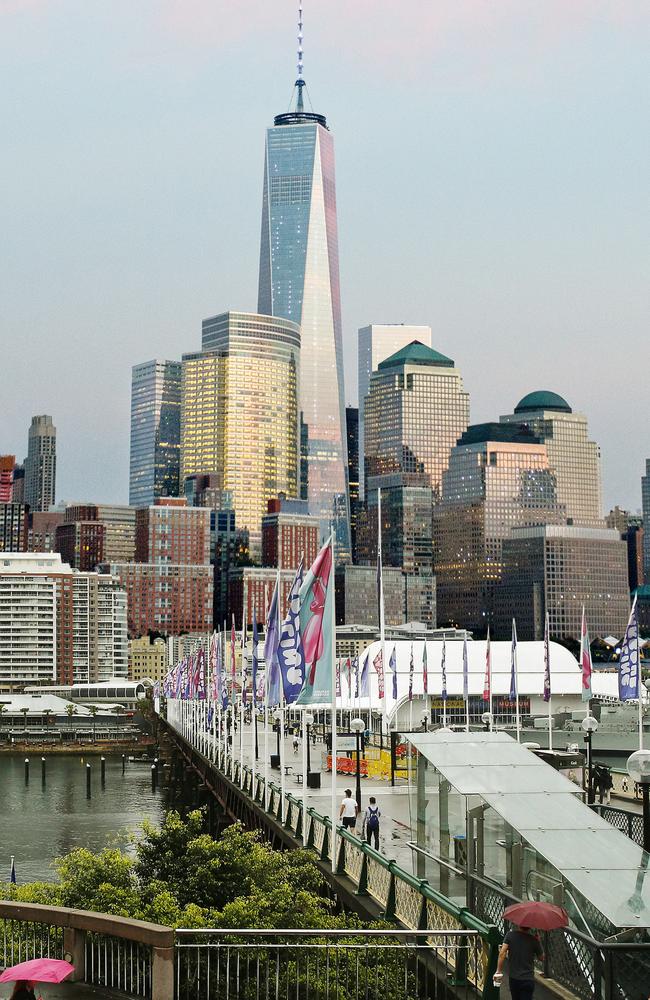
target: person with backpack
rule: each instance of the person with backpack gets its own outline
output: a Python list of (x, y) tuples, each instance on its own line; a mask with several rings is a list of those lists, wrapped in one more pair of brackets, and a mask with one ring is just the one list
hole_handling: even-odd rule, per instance
[(369, 803), (364, 818), (364, 826), (366, 837), (366, 842), (370, 845), (374, 836), (374, 848), (379, 851), (379, 822), (381, 813), (376, 803), (376, 797), (370, 796)]

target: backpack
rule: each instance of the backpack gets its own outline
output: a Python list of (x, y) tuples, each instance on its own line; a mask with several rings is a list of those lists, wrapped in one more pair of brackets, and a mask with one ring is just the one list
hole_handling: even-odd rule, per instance
[(379, 811), (378, 807), (368, 807), (367, 826), (368, 831), (377, 831), (379, 828)]

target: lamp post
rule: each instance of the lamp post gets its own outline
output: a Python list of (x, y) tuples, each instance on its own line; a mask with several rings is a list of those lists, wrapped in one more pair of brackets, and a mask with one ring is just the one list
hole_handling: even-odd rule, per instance
[(310, 729), (314, 722), (314, 716), (310, 713), (305, 713), (304, 718), (305, 732), (303, 735), (306, 740), (306, 774), (303, 779), (306, 785), (308, 782), (308, 777), (311, 771), (310, 744)]
[(643, 851), (650, 853), (650, 750), (640, 749), (632, 754), (627, 761), (627, 769), (631, 779), (640, 786), (642, 797), (643, 831)]
[(427, 709), (422, 711), (421, 717), (422, 719), (423, 730), (426, 732), (428, 729), (429, 713)]
[(585, 734), (584, 738), (587, 750), (587, 766), (588, 770), (587, 779), (587, 804), (593, 804), (594, 800), (593, 777), (592, 748), (592, 735), (598, 728), (598, 722), (595, 717), (591, 715), (587, 715), (582, 721), (581, 725)]
[(281, 726), (280, 724), (282, 716), (282, 713), (280, 709), (277, 709), (274, 713), (273, 717), (275, 722), (277, 746), (277, 756), (279, 757), (281, 752), (280, 747), (280, 734)]
[(351, 730), (355, 733), (356, 743), (356, 799), (359, 812), (361, 809), (361, 783), (360, 760), (360, 746), (361, 734), (365, 727), (363, 719), (359, 718), (353, 718), (350, 723)]
[(258, 727), (258, 709), (254, 705), (252, 710), (254, 715), (254, 729), (255, 751), (254, 749), (255, 756), (255, 760), (257, 763), (259, 756)]

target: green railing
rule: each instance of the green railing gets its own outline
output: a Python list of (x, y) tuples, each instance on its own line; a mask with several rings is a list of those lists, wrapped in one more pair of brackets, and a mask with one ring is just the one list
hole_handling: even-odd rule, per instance
[[(469, 953), (466, 948), (451, 949), (446, 940), (437, 957), (448, 969), (448, 974), (457, 982), (467, 981), (474, 986), (485, 1000), (494, 1000), (499, 996), (492, 984), (502, 937), (497, 927), (483, 921), (436, 890), (425, 880), (412, 875), (346, 829), (337, 826), (337, 854), (335, 870), (338, 877), (348, 879), (358, 895), (368, 896), (380, 905), (383, 919), (398, 922), (405, 928), (420, 931), (431, 930), (431, 946), (435, 951), (436, 933), (467, 930), (478, 932), (483, 947)], [(269, 779), (266, 795), (264, 789), (264, 777), (245, 764), (240, 775), (240, 762), (223, 748), (207, 747), (202, 736), (200, 748), (169, 719), (167, 724), (228, 779), (237, 793), (248, 798), (301, 843), (316, 853), (321, 861), (331, 864), (332, 820), (308, 806), (303, 817), (303, 800), (285, 790), (283, 805), (281, 787)], [(305, 821), (307, 825), (306, 837), (302, 834)]]

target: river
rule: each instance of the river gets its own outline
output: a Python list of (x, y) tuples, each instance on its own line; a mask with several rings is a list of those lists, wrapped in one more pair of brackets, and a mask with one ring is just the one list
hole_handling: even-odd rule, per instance
[[(52, 881), (57, 877), (52, 865), (54, 859), (80, 846), (96, 852), (109, 845), (132, 851), (130, 840), (145, 818), (159, 824), (164, 811), (163, 792), (152, 792), (150, 765), (129, 763), (123, 776), (121, 756), (106, 757), (106, 782), (101, 786), (99, 757), (47, 755), (46, 760), (46, 781), (42, 783), (40, 754), (30, 756), (30, 780), (25, 782), (24, 755), (0, 755), (0, 881), (8, 880), (11, 854), (15, 856), (16, 876), (19, 883), (41, 880)], [(86, 762), (91, 764), (91, 799), (86, 798)]]

